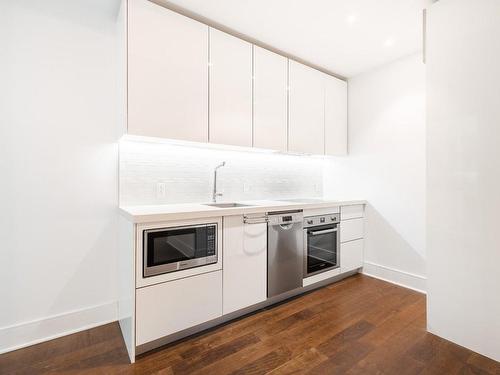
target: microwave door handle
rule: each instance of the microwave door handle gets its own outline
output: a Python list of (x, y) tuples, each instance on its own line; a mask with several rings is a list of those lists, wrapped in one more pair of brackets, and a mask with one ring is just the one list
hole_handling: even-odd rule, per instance
[(338, 228), (332, 228), (334, 229), (329, 229), (317, 231), (310, 231), (309, 234), (313, 236), (337, 232), (338, 230)]

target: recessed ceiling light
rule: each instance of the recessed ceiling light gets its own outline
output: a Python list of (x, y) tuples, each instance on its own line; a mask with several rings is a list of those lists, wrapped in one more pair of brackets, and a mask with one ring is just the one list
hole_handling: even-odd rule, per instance
[(346, 17), (346, 21), (349, 25), (353, 25), (358, 19), (358, 15), (354, 13), (352, 14), (351, 14)]
[(385, 40), (384, 45), (386, 47), (392, 47), (395, 43), (395, 39), (392, 37), (390, 37)]

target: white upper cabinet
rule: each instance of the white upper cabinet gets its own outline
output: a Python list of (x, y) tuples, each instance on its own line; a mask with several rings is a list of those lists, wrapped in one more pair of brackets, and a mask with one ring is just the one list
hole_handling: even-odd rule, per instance
[(220, 31), (210, 28), (210, 37), (209, 102), (209, 139), (211, 143), (252, 147), (252, 45), (242, 40)]
[(290, 60), (289, 65), (289, 121), (288, 150), (293, 152), (334, 155), (347, 155), (347, 86), (346, 82), (294, 61)]
[(253, 56), (253, 73), (254, 77), (253, 96), (253, 147), (283, 151), (287, 151), (287, 65), (288, 59), (284, 57), (254, 45)]
[(324, 154), (324, 82), (323, 73), (307, 66), (291, 60), (289, 60), (289, 120), (288, 151), (294, 152), (316, 154)]
[(311, 154), (343, 155), (347, 154), (347, 83), (341, 80), (225, 33), (169, 10), (148, 0), (128, 0), (127, 97), (127, 130), (128, 134), (261, 148)]
[(325, 74), (324, 76), (325, 84), (325, 154), (330, 155), (347, 155), (347, 82)]
[(166, 9), (147, 0), (129, 1), (128, 36), (128, 133), (137, 135), (161, 137), (203, 142), (208, 142), (208, 26)]

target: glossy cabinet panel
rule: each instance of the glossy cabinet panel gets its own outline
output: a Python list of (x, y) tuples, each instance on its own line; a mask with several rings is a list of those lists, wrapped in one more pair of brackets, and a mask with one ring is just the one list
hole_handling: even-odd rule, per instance
[(253, 85), (253, 146), (259, 148), (270, 149), (282, 151), (287, 151), (287, 69), (288, 59), (282, 56), (261, 48), (257, 46), (253, 46), (253, 74), (254, 78)]
[[(223, 245), (225, 254), (223, 264), (223, 313), (227, 314), (263, 301), (267, 298), (267, 222), (248, 224), (243, 224), (243, 216), (225, 216), (224, 221)], [(257, 218), (251, 221), (259, 221)]]
[(137, 289), (136, 296), (136, 345), (141, 345), (154, 340), (222, 316), (222, 271), (216, 271)]
[(289, 60), (289, 122), (288, 145), (288, 151), (300, 153), (319, 154), (324, 154), (324, 84), (323, 73), (292, 60)]
[(209, 107), (209, 143), (243, 146), (252, 147), (252, 44), (215, 29), (210, 28), (210, 32)]
[(340, 249), (340, 268), (342, 273), (354, 270), (363, 266), (363, 249), (364, 239), (359, 239), (348, 242), (342, 243)]
[(167, 9), (149, 0), (129, 0), (127, 31), (127, 91), (126, 118), (128, 134), (219, 144), (269, 149), (286, 152), (324, 155), (345, 155), (347, 151), (347, 83), (303, 64), (299, 63)]
[(325, 154), (330, 155), (347, 155), (347, 147), (347, 82), (325, 74), (324, 76), (325, 86)]
[(208, 142), (208, 26), (178, 14), (146, 0), (129, 1), (128, 32), (128, 134), (159, 137), (202, 142)]

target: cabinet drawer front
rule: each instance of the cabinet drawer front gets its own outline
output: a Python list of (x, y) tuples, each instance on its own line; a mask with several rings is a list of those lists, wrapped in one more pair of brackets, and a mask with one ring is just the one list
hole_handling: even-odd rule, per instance
[(363, 217), (358, 219), (354, 219), (341, 222), (340, 226), (341, 230), (340, 231), (340, 238), (341, 242), (345, 242), (354, 240), (359, 239), (364, 237), (364, 221)]
[(317, 274), (303, 279), (303, 287), (307, 287), (308, 286), (327, 279), (338, 275), (342, 272), (340, 268), (335, 269)]
[(363, 238), (358, 240), (352, 241), (345, 243), (341, 243), (340, 254), (340, 260), (341, 272), (347, 272), (359, 268), (363, 266), (363, 248), (364, 242)]
[(364, 215), (364, 205), (350, 205), (348, 206), (342, 206), (341, 209), (341, 220), (346, 220), (358, 218), (362, 218)]
[(222, 271), (217, 271), (146, 287), (136, 290), (136, 345), (141, 345), (154, 340), (222, 316)]

